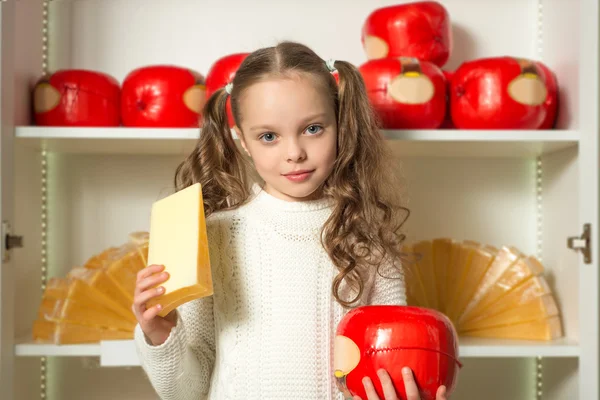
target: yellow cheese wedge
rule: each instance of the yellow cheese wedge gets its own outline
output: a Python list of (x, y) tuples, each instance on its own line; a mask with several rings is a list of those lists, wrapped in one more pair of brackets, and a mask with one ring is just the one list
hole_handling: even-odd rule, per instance
[(563, 333), (560, 318), (557, 314), (556, 316), (521, 323), (504, 325), (476, 330), (472, 330), (461, 334), (465, 336), (487, 338), (520, 339), (525, 340), (537, 340), (544, 341), (553, 340), (562, 337)]
[(480, 315), (460, 324), (458, 328), (459, 331), (472, 329), (478, 326), (478, 323), (481, 319), (492, 318), (508, 310), (517, 310), (524, 305), (539, 297), (551, 294), (551, 291), (545, 278), (541, 276), (532, 276), (524, 281), (508, 292), (505, 296), (501, 297), (484, 309)]
[(498, 253), (498, 249), (491, 246), (483, 246), (476, 249), (472, 254), (468, 270), (464, 269), (458, 284), (459, 288), (456, 293), (455, 300), (449, 313), (453, 322), (457, 324), (466, 307), (476, 292), (482, 280)]
[(53, 278), (47, 282), (47, 289), (44, 293), (40, 306), (39, 315), (43, 319), (56, 322), (63, 321), (95, 327), (101, 327), (131, 331), (135, 326), (135, 322), (124, 318), (109, 308), (95, 297), (91, 295), (89, 290), (77, 280), (73, 280), (71, 285), (63, 279)]
[(67, 274), (67, 278), (72, 279), (77, 279), (81, 280), (91, 287), (104, 294), (118, 304), (120, 308), (126, 311), (131, 310), (133, 300), (128, 296), (119, 287), (107, 274), (104, 269), (88, 269), (84, 267), (75, 267)]
[(148, 264), (164, 265), (166, 271), (170, 274), (170, 278), (162, 284), (166, 289), (164, 294), (146, 303), (148, 308), (160, 303), (162, 307), (159, 315), (164, 316), (180, 305), (192, 300), (213, 294), (213, 288), (202, 194), (200, 183), (197, 183), (158, 201), (153, 204), (151, 213), (150, 232), (148, 255)]
[(446, 285), (447, 294), (446, 305), (444, 311), (447, 316), (454, 322), (456, 318), (456, 312), (457, 298), (459, 297), (465, 277), (470, 272), (473, 255), (479, 246), (473, 243), (455, 242), (452, 247), (450, 258), (450, 262), (448, 266)]
[(33, 340), (40, 343), (67, 344), (93, 343), (103, 340), (122, 340), (133, 339), (134, 335), (132, 331), (125, 331), (109, 329), (96, 328), (62, 321), (56, 322), (37, 319), (33, 325)]
[(128, 300), (132, 303), (137, 279), (137, 273), (146, 267), (145, 260), (135, 244), (130, 242), (118, 248), (120, 249), (113, 253), (107, 261), (105, 269), (107, 275), (119, 288)]
[(555, 316), (559, 314), (557, 305), (552, 295), (548, 294), (543, 296), (535, 297), (515, 308), (510, 308), (494, 315), (486, 315), (475, 322), (467, 329), (461, 327), (460, 334), (467, 333), (472, 330), (481, 330), (481, 329), (528, 322)]
[(543, 267), (539, 261), (533, 256), (520, 258), (506, 270), (502, 274), (489, 288), (482, 296), (477, 303), (470, 309), (469, 313), (465, 313), (461, 322), (466, 322), (473, 318), (485, 314), (485, 309), (496, 301), (500, 301), (500, 298), (508, 293), (512, 289), (530, 277), (540, 275), (543, 271)]
[(462, 322), (471, 318), (473, 313), (472, 309), (478, 305), (482, 297), (487, 293), (491, 286), (495, 284), (501, 275), (512, 266), (521, 258), (525, 256), (520, 251), (515, 248), (507, 246), (503, 246), (498, 252), (495, 258), (480, 282), (476, 291), (472, 298), (469, 301), (464, 311), (460, 317), (458, 322)]
[(433, 264), (435, 272), (435, 277), (438, 306), (441, 312), (445, 313), (447, 305), (447, 280), (448, 270), (450, 263), (450, 257), (452, 249), (453, 240), (445, 238), (439, 238), (433, 240), (432, 246)]

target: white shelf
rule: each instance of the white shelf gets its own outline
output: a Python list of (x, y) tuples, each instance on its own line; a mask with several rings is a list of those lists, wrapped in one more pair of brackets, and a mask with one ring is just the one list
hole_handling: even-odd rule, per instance
[[(382, 130), (382, 134), (388, 139), (395, 153), (402, 156), (486, 157), (530, 157), (552, 152), (579, 145), (579, 132), (575, 130), (412, 130)], [(124, 127), (104, 128), (87, 128), (23, 126), (16, 128), (16, 138), (18, 143), (49, 151), (71, 153), (144, 154), (187, 154), (193, 147), (200, 133), (198, 128), (128, 128)]]
[[(519, 341), (469, 338), (460, 338), (459, 358), (496, 358), (507, 357), (511, 358), (536, 357), (566, 357), (575, 358), (579, 356), (579, 347), (576, 342), (565, 339), (549, 342)], [(15, 347), (15, 356), (28, 357), (54, 356), (67, 357), (84, 357), (88, 356), (99, 357), (101, 366), (139, 366), (139, 361), (134, 344), (132, 340), (112, 340), (92, 344), (64, 345), (39, 344), (21, 340)]]

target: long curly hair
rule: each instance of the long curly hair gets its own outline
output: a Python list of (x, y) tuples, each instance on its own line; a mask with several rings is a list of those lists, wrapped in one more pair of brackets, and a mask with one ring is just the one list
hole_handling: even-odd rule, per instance
[[(333, 211), (322, 229), (322, 244), (339, 272), (332, 282), (332, 294), (342, 306), (353, 306), (361, 297), (365, 288), (364, 272), (390, 261), (401, 268), (403, 234), (401, 229), (409, 214), (409, 210), (400, 204), (401, 195), (394, 173), (393, 158), (379, 130), (379, 123), (369, 101), (361, 74), (355, 66), (345, 61), (335, 61), (334, 65), (338, 75), (338, 83), (323, 60), (307, 46), (293, 42), (281, 42), (277, 46), (260, 49), (248, 55), (237, 70), (232, 83), (233, 87), (230, 97), (223, 87), (212, 94), (205, 105), (202, 115), (202, 131), (196, 146), (186, 159), (177, 167), (174, 180), (177, 191), (198, 182), (201, 183), (206, 215), (239, 207), (250, 198), (250, 188), (253, 180), (249, 161), (242, 153), (231, 135), (226, 108), (229, 98), (235, 123), (239, 126), (241, 121), (240, 104), (241, 94), (251, 85), (261, 80), (277, 77), (309, 76), (329, 94), (337, 119), (337, 157), (331, 174), (324, 183), (323, 195), (333, 199)], [(343, 281), (356, 291), (356, 297), (343, 300), (341, 293)]]

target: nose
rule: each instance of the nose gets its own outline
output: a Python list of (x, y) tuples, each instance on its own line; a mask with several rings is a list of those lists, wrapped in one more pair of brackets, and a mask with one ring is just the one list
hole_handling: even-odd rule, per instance
[(287, 151), (286, 157), (288, 162), (296, 162), (303, 161), (306, 157), (306, 152), (304, 147), (301, 142), (298, 138), (294, 137), (289, 139), (286, 149)]

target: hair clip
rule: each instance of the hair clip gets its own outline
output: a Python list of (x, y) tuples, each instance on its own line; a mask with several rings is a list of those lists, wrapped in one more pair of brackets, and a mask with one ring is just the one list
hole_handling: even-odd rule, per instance
[(334, 65), (335, 64), (335, 60), (334, 59), (330, 59), (326, 61), (326, 65), (330, 72), (332, 72), (336, 71), (336, 69)]
[(225, 90), (230, 96), (233, 88), (233, 83), (229, 82), (231, 83), (229, 83), (225, 86)]

